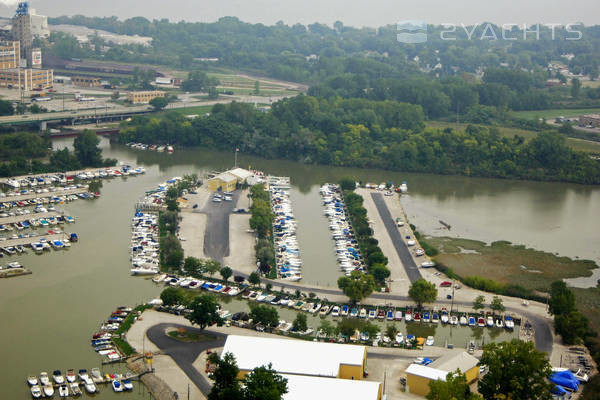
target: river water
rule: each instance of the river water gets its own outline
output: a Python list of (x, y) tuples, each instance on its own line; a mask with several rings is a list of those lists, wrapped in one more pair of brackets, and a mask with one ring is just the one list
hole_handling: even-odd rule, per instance
[[(47, 371), (99, 367), (99, 359), (89, 345), (89, 337), (117, 306), (138, 304), (157, 296), (161, 289), (148, 280), (131, 277), (128, 272), (130, 224), (134, 203), (144, 192), (171, 177), (193, 172), (201, 174), (230, 167), (233, 162), (233, 154), (202, 150), (179, 150), (174, 154), (134, 151), (103, 139), (104, 156), (145, 167), (148, 172), (142, 176), (104, 182), (101, 198), (93, 201), (78, 201), (64, 205), (65, 210), (78, 220), (66, 230), (79, 233), (80, 241), (69, 249), (39, 256), (31, 254), (14, 258), (32, 270), (34, 275), (0, 280), (0, 320), (4, 322), (0, 334), (0, 357), (3, 367), (0, 376), (0, 398), (29, 398), (25, 380), (27, 375)], [(291, 176), (292, 181), (291, 200), (298, 223), (298, 234), (305, 282), (334, 287), (340, 273), (336, 266), (332, 243), (318, 192), (319, 184), (336, 181), (343, 176), (351, 176), (358, 180), (376, 182), (407, 180), (410, 192), (402, 201), (409, 218), (423, 233), (440, 234), (440, 219), (452, 225), (451, 234), (485, 241), (506, 240), (569, 256), (600, 260), (600, 188), (566, 184), (526, 182), (415, 174), (363, 169), (310, 166), (287, 161), (276, 161), (238, 155), (238, 165), (259, 169), (271, 174)], [(437, 344), (453, 343), (460, 348), (469, 337), (480, 340), (501, 339), (508, 333), (501, 332), (489, 333), (463, 328), (404, 327), (402, 322), (401, 331), (422, 336), (435, 335)], [(132, 394), (114, 394), (108, 386), (103, 388), (97, 399), (128, 398), (148, 398), (147, 392), (137, 386)], [(236, 300), (224, 306), (234, 312), (247, 308), (246, 302)], [(58, 148), (70, 145), (70, 139), (62, 139), (53, 144)], [(290, 311), (282, 311), (282, 318), (289, 320), (294, 319)], [(311, 325), (318, 327), (316, 318)]]

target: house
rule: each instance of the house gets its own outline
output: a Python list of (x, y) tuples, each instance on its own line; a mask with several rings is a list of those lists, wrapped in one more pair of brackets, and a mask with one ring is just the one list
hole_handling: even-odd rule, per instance
[(223, 172), (208, 180), (208, 187), (209, 191), (222, 191), (227, 192), (235, 190), (238, 182), (238, 177), (234, 175), (229, 172)]

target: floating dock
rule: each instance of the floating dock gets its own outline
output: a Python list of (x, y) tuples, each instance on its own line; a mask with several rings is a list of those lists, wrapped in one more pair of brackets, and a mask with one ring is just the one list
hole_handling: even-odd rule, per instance
[(49, 218), (56, 217), (60, 215), (64, 215), (63, 213), (55, 211), (50, 212), (38, 213), (32, 213), (20, 215), (5, 217), (0, 219), (0, 225), (4, 225), (16, 223), (26, 221), (33, 219), (44, 219)]
[(32, 271), (25, 268), (10, 268), (8, 269), (4, 269), (0, 270), (0, 278), (8, 278), (21, 276), (28, 275), (32, 274)]
[(63, 188), (58, 186), (56, 191), (49, 192), (35, 193), (29, 193), (20, 195), (12, 196), (1, 197), (0, 202), (6, 203), (11, 202), (17, 202), (21, 201), (34, 199), (39, 198), (43, 198), (56, 197), (70, 195), (75, 195), (88, 192), (89, 188), (86, 186), (81, 188), (76, 188), (61, 190)]

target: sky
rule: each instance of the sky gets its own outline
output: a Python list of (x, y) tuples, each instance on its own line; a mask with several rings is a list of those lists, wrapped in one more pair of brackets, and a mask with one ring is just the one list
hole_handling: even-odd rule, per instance
[[(346, 25), (358, 27), (366, 26), (375, 27), (405, 20), (422, 20), (432, 24), (450, 23), (459, 25), (492, 22), (499, 24), (550, 23), (568, 24), (581, 22), (587, 25), (600, 24), (600, 0), (375, 0), (102, 0), (98, 1), (84, 0), (31, 0), (30, 4), (39, 14), (51, 16), (82, 14), (88, 16), (116, 16), (123, 18), (142, 16), (151, 19), (167, 18), (173, 21), (191, 21), (212, 22), (223, 16), (235, 16), (244, 21), (271, 25), (280, 20), (287, 24), (301, 23), (306, 24), (317, 22), (329, 24), (339, 20)], [(0, 16), (12, 16), (17, 0), (0, 0)]]

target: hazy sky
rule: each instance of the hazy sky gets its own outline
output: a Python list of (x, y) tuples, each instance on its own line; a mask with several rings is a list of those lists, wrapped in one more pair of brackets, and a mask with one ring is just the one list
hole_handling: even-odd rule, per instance
[[(138, 0), (31, 0), (29, 4), (37, 9), (39, 14), (51, 16), (81, 14), (89, 16), (117, 16), (124, 18), (140, 15), (149, 18), (169, 18), (172, 22), (181, 20), (211, 22), (223, 16), (236, 16), (245, 21), (272, 24), (280, 20), (290, 24), (298, 22), (305, 24), (316, 22), (331, 24), (338, 19), (350, 26), (370, 26), (374, 27), (399, 21), (419, 19), (431, 23), (471, 24), (486, 21), (498, 23), (559, 23), (563, 24), (581, 22), (587, 25), (600, 24), (600, 0), (409, 0)], [(17, 0), (0, 0), (0, 15), (12, 16)]]

